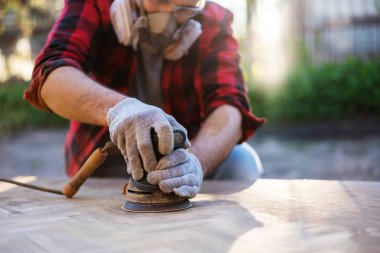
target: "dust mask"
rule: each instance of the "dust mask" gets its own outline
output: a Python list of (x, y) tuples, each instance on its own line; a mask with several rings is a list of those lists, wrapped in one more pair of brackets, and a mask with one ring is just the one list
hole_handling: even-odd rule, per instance
[(173, 35), (176, 30), (177, 26), (175, 19), (174, 14), (169, 12), (159, 12), (155, 13), (151, 13), (147, 14), (147, 27), (139, 29), (139, 43), (140, 49), (152, 53), (156, 53), (162, 50), (168, 46), (173, 40)]
[(187, 53), (189, 49), (202, 33), (201, 25), (198, 21), (191, 19), (178, 27), (173, 13), (167, 12), (150, 13), (146, 14), (144, 8), (140, 8), (138, 12), (132, 0), (115, 0), (112, 4), (110, 10), (111, 21), (118, 39), (120, 43), (126, 46), (132, 46), (136, 51), (139, 48), (154, 53), (163, 50), (165, 59), (170, 60), (178, 60)]

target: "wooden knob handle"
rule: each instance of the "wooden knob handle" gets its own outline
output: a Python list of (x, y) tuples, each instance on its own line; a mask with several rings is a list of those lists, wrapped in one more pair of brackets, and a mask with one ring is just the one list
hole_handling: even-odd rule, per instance
[(108, 155), (106, 151), (101, 150), (103, 149), (97, 148), (86, 161), (77, 173), (69, 181), (65, 186), (63, 190), (63, 194), (68, 198), (69, 198), (73, 197), (82, 185), (91, 175), (104, 161)]

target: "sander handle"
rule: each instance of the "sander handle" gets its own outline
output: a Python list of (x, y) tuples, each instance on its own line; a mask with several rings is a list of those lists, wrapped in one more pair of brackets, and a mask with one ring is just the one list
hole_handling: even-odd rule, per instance
[(108, 155), (107, 151), (117, 146), (111, 142), (107, 142), (103, 148), (99, 148), (94, 151), (86, 161), (77, 173), (68, 181), (63, 190), (63, 194), (68, 198), (72, 198), (78, 191), (82, 185), (100, 165), (104, 162)]
[[(118, 147), (112, 142), (107, 142), (103, 148), (99, 148), (94, 151), (86, 161), (75, 175), (68, 181), (64, 187), (63, 191), (63, 195), (68, 198), (72, 198), (79, 190), (82, 185), (103, 162), (104, 162), (108, 155), (108, 150)], [(175, 129), (173, 130), (174, 140), (174, 149), (178, 148), (183, 147), (186, 140), (186, 135), (183, 131)], [(152, 129), (152, 141), (157, 160), (163, 157), (158, 150), (158, 137), (155, 131)]]
[[(174, 150), (180, 148), (184, 148), (185, 143), (187, 138), (186, 133), (179, 129), (173, 129), (173, 133), (174, 141), (173, 139), (174, 145)], [(159, 161), (164, 155), (161, 154), (158, 149), (158, 141), (159, 141), (157, 133), (152, 129), (151, 132), (151, 137), (155, 155), (156, 156), (156, 160)]]

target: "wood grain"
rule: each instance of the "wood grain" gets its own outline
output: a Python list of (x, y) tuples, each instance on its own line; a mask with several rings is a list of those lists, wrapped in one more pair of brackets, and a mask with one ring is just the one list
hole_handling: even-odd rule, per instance
[[(192, 200), (193, 208), (180, 212), (153, 214), (140, 214), (124, 212), (121, 207), (125, 199), (122, 193), (124, 180), (106, 179), (90, 179), (82, 188), (76, 197), (72, 199), (16, 187), (5, 187), (5, 183), (0, 183), (0, 252), (166, 252), (314, 252), (380, 252), (380, 182), (357, 182), (286, 180), (260, 180), (251, 186), (229, 181), (206, 181), (203, 186), (202, 193)], [(33, 183), (59, 188), (66, 183), (62, 180), (38, 180)]]

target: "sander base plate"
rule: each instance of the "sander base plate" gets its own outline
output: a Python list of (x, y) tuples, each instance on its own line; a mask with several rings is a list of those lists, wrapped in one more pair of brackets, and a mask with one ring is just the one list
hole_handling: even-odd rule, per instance
[(138, 203), (127, 201), (125, 203), (122, 207), (123, 210), (130, 212), (151, 213), (169, 212), (182, 210), (190, 208), (192, 206), (191, 202), (187, 199), (186, 200), (179, 202), (167, 204), (154, 204)]

